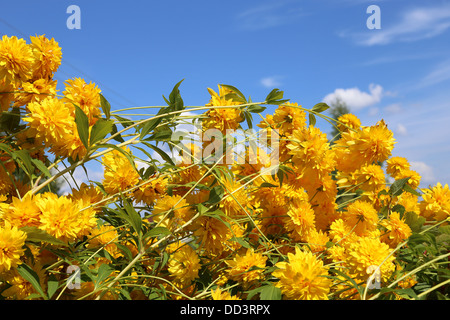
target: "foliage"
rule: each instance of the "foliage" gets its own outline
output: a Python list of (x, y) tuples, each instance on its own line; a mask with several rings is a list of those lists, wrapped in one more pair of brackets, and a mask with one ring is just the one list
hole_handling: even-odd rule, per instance
[[(121, 300), (236, 299), (331, 299), (335, 300), (384, 299), (448, 299), (450, 190), (447, 185), (438, 184), (427, 189), (419, 189), (420, 175), (411, 169), (406, 158), (392, 157), (395, 139), (383, 120), (369, 127), (362, 127), (355, 115), (344, 114), (334, 119), (322, 114), (330, 107), (322, 101), (309, 109), (290, 102), (279, 89), (272, 90), (262, 102), (254, 102), (234, 86), (221, 84), (218, 91), (208, 89), (212, 99), (202, 106), (186, 106), (181, 94), (181, 81), (175, 84), (162, 107), (144, 107), (158, 112), (134, 121), (132, 111), (143, 107), (114, 110), (96, 85), (79, 78), (67, 80), (62, 94), (58, 94), (53, 76), (61, 62), (61, 51), (56, 41), (42, 36), (32, 37), (29, 45), (22, 39), (4, 36), (0, 42), (0, 214), (0, 291), (2, 299), (117, 299)], [(89, 164), (98, 161), (103, 165), (103, 179), (79, 184), (73, 174), (79, 167), (89, 175)], [(331, 143), (315, 124), (318, 116), (339, 128), (339, 136)], [(57, 194), (51, 185), (62, 178), (74, 184), (69, 194)], [(395, 180), (392, 184), (387, 183), (386, 174)], [(193, 129), (185, 133), (182, 128), (189, 125)], [(263, 114), (272, 105), (275, 112)], [(380, 167), (385, 161), (386, 173)]]

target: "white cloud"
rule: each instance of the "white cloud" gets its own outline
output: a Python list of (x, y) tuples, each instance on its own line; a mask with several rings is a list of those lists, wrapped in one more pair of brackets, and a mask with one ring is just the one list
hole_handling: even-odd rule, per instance
[[(385, 45), (394, 42), (402, 41), (403, 42), (410, 42), (435, 37), (447, 31), (450, 27), (450, 4), (444, 4), (439, 6), (429, 7), (415, 8), (403, 11), (402, 15), (397, 19), (397, 23), (390, 26), (385, 26), (382, 21), (382, 28), (379, 30), (370, 30), (364, 33), (341, 33), (342, 35), (353, 37), (359, 44), (368, 46), (379, 45)], [(384, 11), (382, 9), (381, 14), (381, 18), (383, 22)]]
[(384, 110), (388, 113), (392, 114), (401, 112), (402, 110), (401, 104), (399, 103), (393, 103), (395, 104), (391, 104), (385, 107)]
[(422, 178), (421, 181), (425, 183), (434, 183), (436, 179), (432, 167), (423, 162), (417, 161), (418, 162), (412, 161), (410, 162), (411, 166), (411, 169), (416, 171), (420, 174)]
[(419, 84), (418, 87), (424, 87), (437, 84), (442, 82), (445, 81), (450, 80), (450, 60), (447, 60), (437, 66), (426, 75)]
[(403, 124), (399, 123), (396, 128), (396, 132), (398, 135), (405, 136), (407, 135), (408, 131), (407, 129)]
[(360, 91), (360, 89), (355, 87), (346, 89), (338, 88), (334, 92), (327, 95), (323, 100), (326, 103), (330, 104), (339, 99), (346, 103), (349, 108), (353, 111), (361, 109), (375, 104), (379, 102), (383, 95), (383, 89), (381, 85), (370, 84), (369, 88), (369, 92)]
[(280, 77), (278, 76), (269, 76), (271, 77), (266, 77), (261, 79), (260, 82), (264, 87), (273, 89), (274, 88), (280, 86), (281, 86)]
[(265, 4), (262, 4), (241, 12), (236, 16), (240, 27), (244, 29), (253, 31), (256, 30), (260, 30), (275, 27), (297, 21), (304, 13), (300, 8), (293, 6), (288, 6), (289, 1), (278, 1)]

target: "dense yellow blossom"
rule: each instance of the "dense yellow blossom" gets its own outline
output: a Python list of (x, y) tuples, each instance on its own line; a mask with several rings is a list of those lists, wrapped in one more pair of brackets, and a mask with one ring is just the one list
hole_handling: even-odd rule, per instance
[(328, 273), (327, 268), (323, 265), (323, 261), (319, 259), (310, 252), (301, 251), (297, 246), (294, 253), (296, 254), (288, 253), (288, 262), (280, 262), (275, 265), (279, 269), (272, 272), (273, 276), (280, 279), (276, 286), (280, 288), (282, 292), (287, 299), (304, 300), (328, 300), (328, 294), (330, 290), (331, 280), (325, 277)]
[(5, 221), (3, 226), (0, 226), (0, 273), (7, 271), (13, 268), (22, 263), (21, 258), (25, 251), (24, 247), (25, 241), (27, 237), (25, 232), (18, 230), (17, 226), (12, 226), (9, 222)]

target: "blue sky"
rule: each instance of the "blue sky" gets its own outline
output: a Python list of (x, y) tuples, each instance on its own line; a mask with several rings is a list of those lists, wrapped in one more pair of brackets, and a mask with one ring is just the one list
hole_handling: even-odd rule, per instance
[[(11, 2), (2, 3), (0, 14), (0, 33), (28, 38), (30, 35), (43, 34), (58, 41), (63, 51), (63, 63), (56, 75), (60, 85), (67, 79), (79, 76), (96, 83), (115, 109), (132, 106), (165, 105), (161, 95), (168, 95), (176, 82), (185, 79), (181, 87), (181, 92), (186, 105), (203, 105), (210, 99), (206, 87), (217, 88), (218, 83), (233, 84), (255, 101), (262, 101), (271, 89), (278, 88), (285, 92), (285, 97), (308, 108), (321, 101), (330, 101), (339, 95), (362, 121), (363, 125), (372, 125), (381, 119), (385, 120), (397, 140), (394, 155), (407, 157), (414, 169), (423, 175), (422, 187), (440, 182), (450, 183), (450, 17), (450, 1), (392, 1), (338, 0), (225, 1), (64, 1), (60, 0)], [(66, 22), (69, 16), (66, 12), (67, 7), (73, 4), (81, 8), (81, 29), (67, 29)], [(367, 29), (367, 7), (374, 4), (380, 7), (381, 30)], [(328, 134), (332, 127), (320, 120), (317, 124)]]

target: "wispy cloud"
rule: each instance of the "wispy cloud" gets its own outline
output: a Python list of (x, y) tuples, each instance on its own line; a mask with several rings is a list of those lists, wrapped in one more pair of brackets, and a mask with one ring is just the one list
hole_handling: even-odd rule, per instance
[(261, 85), (262, 85), (267, 88), (273, 88), (278, 87), (282, 85), (281, 80), (282, 77), (278, 76), (268, 76), (270, 77), (265, 77), (260, 80)]
[(275, 27), (295, 22), (302, 16), (305, 14), (302, 9), (295, 4), (292, 4), (292, 1), (276, 1), (278, 2), (264, 3), (241, 12), (236, 16), (239, 26), (243, 29), (254, 31)]
[(369, 88), (369, 92), (365, 92), (356, 87), (352, 88), (345, 89), (341, 88), (336, 89), (333, 93), (326, 95), (323, 101), (328, 104), (332, 103), (338, 99), (346, 103), (349, 108), (353, 111), (361, 109), (375, 104), (381, 101), (383, 94), (383, 90), (382, 86), (374, 84), (370, 84)]
[(342, 36), (348, 36), (354, 39), (358, 44), (368, 46), (389, 44), (393, 42), (411, 42), (434, 37), (444, 33), (450, 29), (450, 4), (444, 4), (442, 5), (417, 8), (405, 10), (397, 20), (395, 24), (385, 26), (382, 22), (382, 29), (378, 30), (368, 30), (362, 33), (348, 33), (350, 32), (341, 33)]
[(422, 80), (419, 84), (418, 87), (426, 87), (428, 86), (437, 84), (445, 81), (450, 80), (450, 59), (441, 63), (431, 70)]
[(424, 162), (418, 161), (411, 161), (410, 164), (411, 164), (411, 168), (416, 171), (420, 174), (422, 178), (422, 182), (427, 183), (434, 183), (436, 179), (433, 168)]

